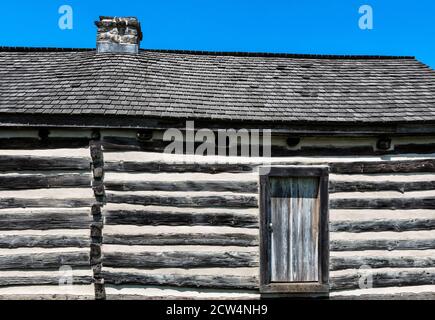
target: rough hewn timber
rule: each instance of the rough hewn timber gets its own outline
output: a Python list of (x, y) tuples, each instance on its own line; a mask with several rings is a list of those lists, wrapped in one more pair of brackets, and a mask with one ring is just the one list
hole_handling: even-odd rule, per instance
[(393, 214), (390, 219), (385, 218), (383, 219), (369, 219), (369, 215), (366, 220), (336, 220), (330, 222), (330, 232), (348, 232), (393, 231), (399, 232), (404, 231), (430, 230), (435, 229), (435, 219), (427, 218), (419, 218), (417, 215), (415, 218), (403, 219), (395, 219)]
[(330, 163), (330, 172), (333, 173), (347, 174), (366, 173), (405, 173), (428, 172), (435, 172), (435, 159), (429, 159), (427, 160), (415, 160), (393, 161), (388, 161), (362, 162), (354, 162)]
[(72, 148), (78, 148), (87, 147), (89, 142), (89, 138), (71, 138), (58, 137), (54, 138), (43, 139), (37, 138), (0, 138), (0, 149), (32, 150), (37, 149), (49, 149)]
[(6, 270), (10, 269), (17, 270), (21, 270), (52, 269), (57, 270), (62, 266), (68, 265), (72, 267), (89, 267), (89, 252), (78, 251), (68, 252), (66, 249), (65, 252), (60, 251), (54, 252), (49, 252), (41, 250), (35, 250), (32, 252), (21, 253), (17, 252), (11, 252), (10, 254), (0, 253), (0, 270)]
[(330, 181), (329, 188), (329, 193), (348, 192), (354, 192), (387, 191), (396, 191), (404, 193), (404, 192), (426, 190), (435, 190), (435, 181), (418, 181), (408, 182), (378, 181), (379, 182), (371, 181)]
[(423, 239), (378, 239), (372, 239), (368, 238), (363, 240), (343, 239), (338, 240), (330, 239), (330, 246), (331, 250), (336, 251), (350, 251), (373, 250), (418, 250), (435, 249), (435, 238)]
[(214, 246), (212, 245), (233, 246), (258, 246), (258, 236), (249, 234), (239, 233), (224, 233), (220, 234), (211, 232), (207, 234), (201, 233), (175, 233), (145, 234), (133, 234), (111, 233), (109, 234), (105, 233), (103, 242), (106, 244), (133, 245), (207, 245)]
[(377, 250), (375, 251), (341, 252), (331, 252), (330, 266), (330, 270), (351, 269), (357, 269), (364, 265), (368, 265), (372, 268), (386, 268), (390, 267), (399, 268), (408, 268), (415, 267), (422, 268), (435, 266), (435, 250), (386, 251)]
[(148, 172), (152, 173), (165, 172), (176, 172), (180, 173), (185, 172), (200, 172), (212, 174), (226, 172), (236, 173), (243, 172), (252, 172), (254, 168), (252, 165), (246, 164), (230, 164), (208, 163), (169, 163), (154, 161), (145, 162), (123, 161), (105, 161), (105, 167), (106, 171), (125, 172)]
[(132, 252), (104, 252), (104, 265), (108, 267), (122, 267), (145, 268), (184, 268), (215, 267), (223, 267), (227, 268), (238, 267), (251, 267), (258, 266), (258, 254), (253, 252), (233, 251), (228, 251), (221, 252), (201, 252), (189, 251), (183, 252), (177, 251), (155, 252), (147, 252), (147, 251), (131, 253)]
[(0, 175), (0, 190), (10, 190), (29, 189), (52, 188), (59, 188), (82, 187), (89, 187), (91, 182), (90, 174), (84, 173), (60, 173), (54, 174), (48, 173), (46, 174), (24, 174)]
[(0, 171), (12, 171), (35, 170), (89, 170), (90, 166), (90, 160), (85, 158), (63, 157), (30, 156), (16, 155), (12, 156), (6, 155), (0, 155)]
[(32, 247), (48, 248), (71, 247), (85, 247), (89, 246), (90, 241), (89, 236), (83, 235), (64, 235), (60, 234), (34, 235), (29, 234), (29, 235), (12, 234), (8, 235), (0, 234), (0, 248), (9, 248)]
[(220, 267), (215, 269), (216, 274), (203, 274), (199, 271), (196, 271), (197, 274), (193, 273), (188, 274), (170, 273), (164, 269), (162, 269), (162, 273), (148, 272), (146, 270), (120, 269), (106, 268), (102, 273), (107, 284), (112, 284), (119, 285), (132, 284), (149, 286), (152, 285), (181, 287), (202, 288), (225, 289), (258, 289), (258, 277), (250, 275), (242, 275), (220, 274), (219, 271)]
[(31, 229), (36, 230), (59, 229), (84, 229), (88, 227), (90, 222), (89, 209), (85, 208), (79, 211), (71, 209), (61, 208), (55, 211), (50, 208), (45, 212), (39, 209), (38, 211), (30, 209), (22, 209), (22, 213), (15, 210), (3, 211), (5, 210), (0, 211), (0, 230), (22, 230)]
[(38, 199), (30, 198), (0, 198), (0, 209), (13, 208), (44, 208), (48, 207), (57, 208), (73, 208), (90, 206), (94, 199), (82, 199), (84, 198), (76, 199), (71, 198), (65, 199), (56, 199), (42, 198)]
[(242, 214), (230, 209), (226, 213), (218, 212), (179, 212), (175, 211), (171, 212), (148, 209), (139, 210), (107, 209), (103, 211), (106, 219), (106, 224), (111, 225), (119, 224), (142, 225), (148, 225), (191, 226), (226, 226), (248, 228), (258, 228), (258, 216), (250, 214)]
[(364, 198), (332, 199), (330, 201), (330, 208), (333, 209), (435, 209), (435, 197), (423, 197), (419, 198), (374, 198), (372, 199), (368, 198), (362, 199)]
[(159, 195), (145, 195), (107, 192), (107, 202), (112, 203), (121, 203), (143, 205), (156, 205), (163, 206), (186, 207), (232, 207), (237, 208), (258, 207), (258, 202), (256, 196), (233, 194), (235, 195), (219, 195), (195, 196), (189, 195), (181, 196)]
[[(115, 161), (111, 160), (105, 162), (105, 168), (107, 171), (122, 172), (147, 172), (151, 173), (166, 172), (176, 172), (180, 173), (185, 172), (221, 173), (226, 172), (234, 173), (249, 172), (254, 171), (256, 167), (264, 164), (260, 162), (253, 163), (209, 163), (179, 162), (145, 161), (141, 162), (137, 161)], [(425, 159), (423, 160), (376, 161), (344, 162), (334, 162), (316, 163), (317, 165), (322, 164), (330, 165), (330, 173), (340, 174), (401, 173), (435, 172), (435, 160), (431, 159)], [(309, 162), (291, 161), (273, 163), (277, 165), (304, 165), (315, 164)]]
[(258, 187), (256, 181), (236, 181), (232, 180), (224, 181), (174, 181), (170, 182), (162, 181), (115, 181), (105, 181), (105, 186), (107, 190), (120, 191), (217, 191), (215, 192), (226, 191), (240, 193), (254, 193), (258, 191)]
[(356, 289), (360, 289), (360, 285), (368, 285), (367, 281), (370, 281), (374, 288), (381, 287), (410, 286), (435, 284), (435, 268), (409, 268), (405, 269), (395, 268), (383, 268), (379, 269), (354, 269), (331, 272), (330, 286), (332, 291)]

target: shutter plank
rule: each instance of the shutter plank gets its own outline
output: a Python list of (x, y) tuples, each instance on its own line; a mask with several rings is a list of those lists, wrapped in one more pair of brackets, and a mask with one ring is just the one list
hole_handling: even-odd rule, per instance
[(312, 178), (304, 178), (305, 181), (300, 184), (303, 192), (300, 196), (302, 204), (301, 213), (303, 221), (303, 226), (304, 230), (303, 235), (303, 241), (304, 245), (302, 249), (303, 261), (304, 261), (301, 281), (318, 281), (318, 243), (317, 238), (318, 234), (314, 229), (318, 224), (313, 224), (319, 214), (318, 202), (318, 179)]
[(273, 227), (271, 238), (271, 244), (272, 248), (271, 253), (272, 254), (271, 261), (271, 282), (283, 282), (288, 281), (288, 273), (289, 250), (288, 246), (289, 242), (288, 216), (288, 200), (285, 198), (273, 196), (282, 192), (282, 186), (280, 179), (271, 179), (271, 212), (272, 216), (271, 219)]
[(298, 275), (300, 268), (300, 259), (299, 255), (300, 253), (299, 249), (300, 243), (300, 230), (301, 232), (300, 223), (300, 217), (298, 207), (297, 196), (297, 190), (298, 186), (296, 182), (292, 178), (291, 183), (293, 186), (293, 194), (290, 195), (289, 201), (291, 204), (291, 212), (287, 213), (291, 215), (291, 223), (290, 229), (291, 237), (291, 245), (290, 243), (291, 251), (291, 260), (288, 262), (291, 266), (291, 271), (289, 281), (298, 281)]

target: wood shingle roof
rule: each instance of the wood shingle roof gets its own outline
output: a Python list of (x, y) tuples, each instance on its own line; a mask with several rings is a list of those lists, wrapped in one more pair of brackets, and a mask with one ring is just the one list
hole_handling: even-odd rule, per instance
[(92, 50), (75, 50), (0, 48), (0, 117), (10, 115), (98, 115), (127, 116), (176, 119), (204, 119), (273, 122), (313, 122), (366, 123), (435, 121), (435, 71), (412, 57), (336, 56), (204, 52), (142, 50), (137, 54), (99, 54)]

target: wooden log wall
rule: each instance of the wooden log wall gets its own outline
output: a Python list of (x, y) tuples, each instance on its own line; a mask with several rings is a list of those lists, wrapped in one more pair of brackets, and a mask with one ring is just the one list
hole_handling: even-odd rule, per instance
[(88, 148), (37, 150), (0, 150), (0, 299), (94, 299), (94, 287), (92, 283), (92, 273), (89, 263), (89, 249), (90, 245), (89, 228), (91, 221), (90, 208), (94, 199), (91, 188), (90, 157)]
[[(11, 150), (6, 150), (7, 142), (0, 143), (0, 267), (0, 299), (24, 298), (99, 299), (205, 299), (255, 299), (260, 297), (258, 290), (258, 213), (258, 167), (263, 164), (328, 164), (330, 168), (330, 258), (331, 298), (435, 298), (435, 213), (435, 157), (427, 145), (420, 155), (393, 155), (386, 157), (338, 157), (334, 149), (334, 157), (311, 157), (306, 145), (304, 150), (271, 159), (247, 158), (209, 158), (126, 150), (90, 134), (90, 145), (71, 144), (69, 149), (61, 149), (69, 144), (61, 139), (47, 149), (38, 150), (42, 145), (23, 146), (20, 139), (12, 141)], [(59, 287), (59, 280), (67, 282), (73, 277), (73, 286)], [(373, 284), (373, 288), (364, 288), (367, 282)]]
[(103, 275), (108, 299), (134, 298), (139, 299), (173, 298), (184, 299), (247, 299), (258, 298), (258, 190), (258, 173), (252, 171), (251, 166), (202, 164), (188, 163), (173, 164), (165, 160), (165, 154), (156, 154), (163, 159), (153, 161), (151, 153), (112, 153), (105, 150), (105, 182), (107, 205), (103, 207), (105, 226), (103, 230)]
[[(259, 298), (258, 285), (258, 167), (262, 164), (328, 164), (330, 168), (330, 274), (331, 298), (376, 298), (431, 297), (429, 286), (434, 286), (435, 250), (435, 188), (435, 159), (430, 156), (398, 156), (388, 160), (372, 157), (362, 158), (360, 162), (350, 158), (274, 158), (265, 163), (264, 159), (246, 158), (208, 158), (193, 156), (180, 156), (141, 152), (105, 152), (105, 180), (107, 204), (103, 209), (105, 220), (103, 253), (104, 261), (102, 270), (108, 299), (133, 298), (137, 299), (176, 298), (197, 299), (210, 297), (227, 299), (242, 297), (248, 299)], [(374, 287), (365, 289), (367, 281)]]

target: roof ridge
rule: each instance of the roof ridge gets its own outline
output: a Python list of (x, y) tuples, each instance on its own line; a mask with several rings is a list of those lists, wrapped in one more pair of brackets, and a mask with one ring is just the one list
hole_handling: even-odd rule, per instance
[(222, 51), (212, 51), (190, 50), (166, 49), (141, 49), (140, 52), (153, 52), (168, 53), (183, 54), (206, 55), (211, 55), (251, 57), (275, 57), (292, 58), (296, 58), (339, 59), (416, 59), (415, 56), (403, 56), (381, 55), (351, 55), (329, 54), (303, 54), (281, 53), (255, 52)]
[(91, 48), (71, 48), (49, 47), (27, 47), (7, 46), (0, 46), (0, 52), (67, 52), (88, 51), (96, 51), (95, 49)]
[[(329, 54), (305, 54), (283, 53), (253, 52), (223, 51), (210, 51), (192, 50), (170, 49), (141, 49), (140, 52), (149, 52), (166, 53), (181, 54), (204, 55), (231, 56), (246, 57), (270, 57), (293, 58), (320, 59), (416, 59), (415, 56), (403, 56), (381, 55), (351, 55)], [(0, 46), (0, 52), (78, 52), (97, 51), (93, 48), (71, 48), (49, 47), (27, 47), (5, 46)]]

